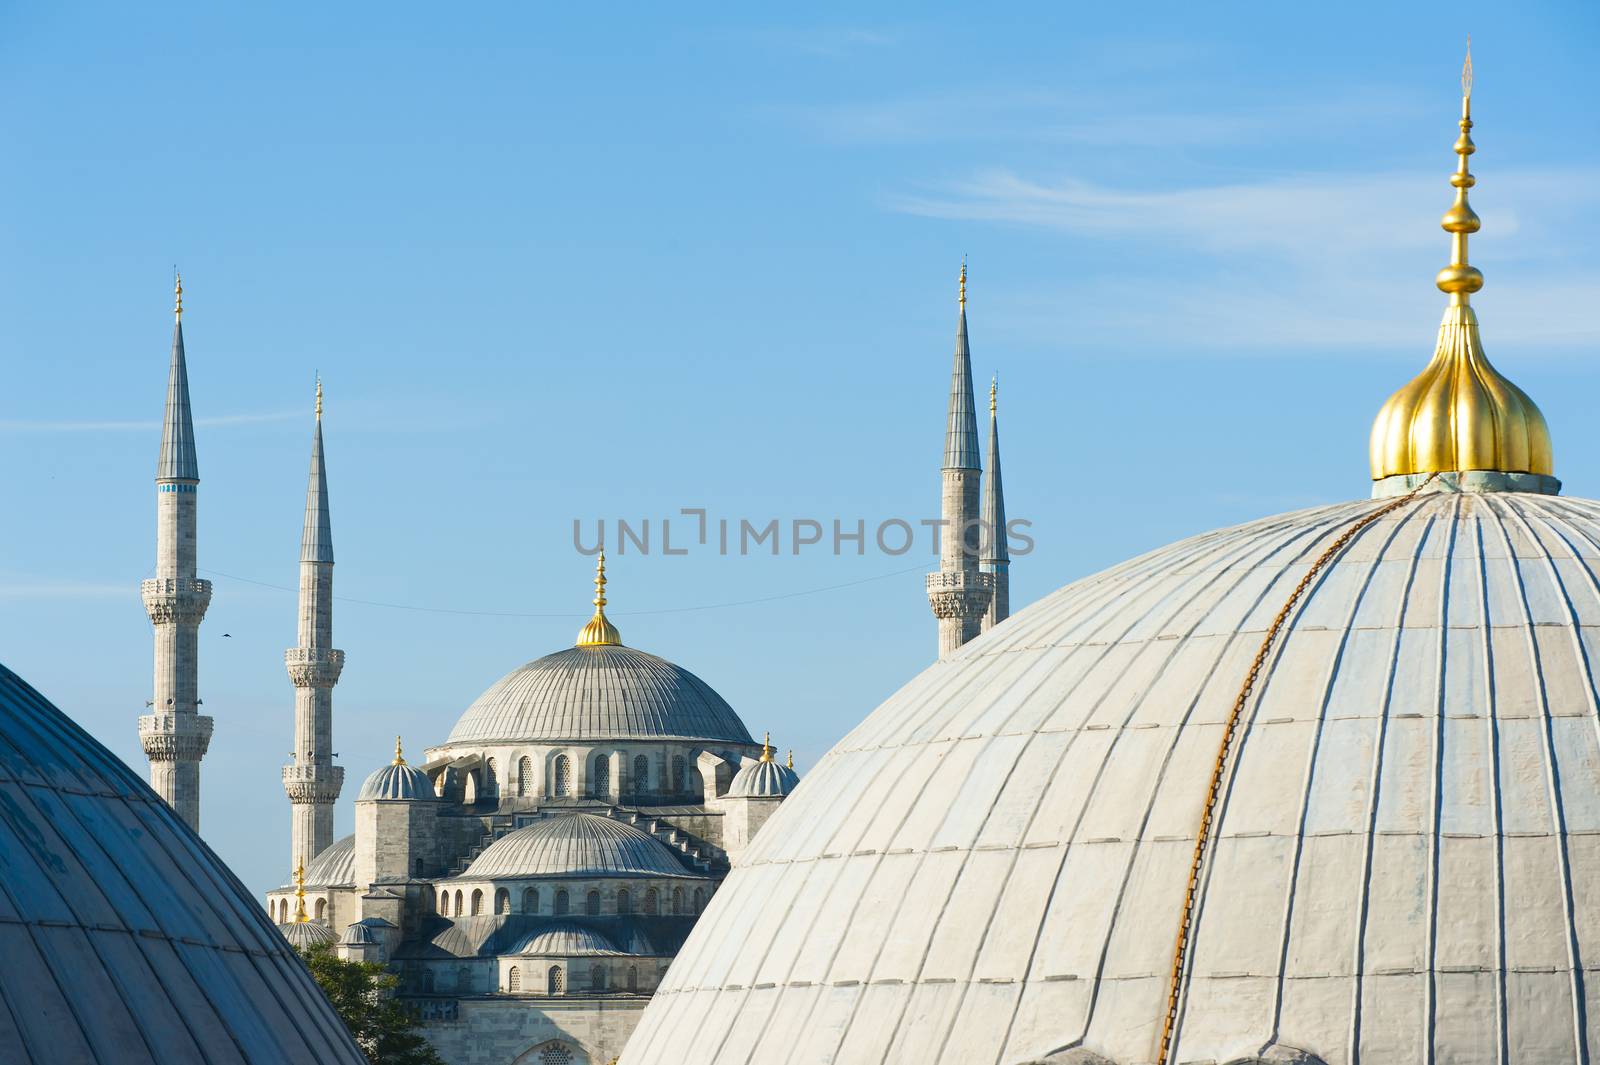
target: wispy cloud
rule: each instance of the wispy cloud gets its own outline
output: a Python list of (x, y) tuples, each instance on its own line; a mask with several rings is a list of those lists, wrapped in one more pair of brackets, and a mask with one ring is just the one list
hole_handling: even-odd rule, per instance
[[(125, 420), (14, 420), (0, 419), (0, 432), (26, 433), (31, 432), (91, 432), (158, 431), (162, 425), (159, 419)], [(196, 427), (221, 427), (280, 422), (304, 417), (304, 411), (281, 411), (266, 413), (248, 413), (194, 418)]]

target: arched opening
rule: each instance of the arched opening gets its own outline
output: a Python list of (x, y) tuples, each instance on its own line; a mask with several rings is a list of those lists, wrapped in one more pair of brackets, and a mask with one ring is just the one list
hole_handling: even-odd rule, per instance
[(598, 991), (606, 989), (606, 972), (603, 966), (597, 964), (593, 964), (590, 970), (590, 983), (591, 989)]
[(569, 911), (570, 902), (568, 892), (564, 889), (557, 891), (555, 898), (554, 913), (557, 915), (566, 915)]
[(424, 860), (420, 856), (414, 859), (414, 866), (413, 875), (420, 878), (424, 873)]
[(539, 913), (539, 893), (537, 889), (533, 888), (528, 888), (523, 891), (522, 909), (522, 913), (535, 914)]
[(510, 992), (519, 992), (521, 989), (521, 974), (520, 967), (514, 965), (509, 969), (507, 977), (507, 990)]
[(478, 802), (480, 789), (478, 770), (471, 770), (464, 774), (465, 778), (462, 802), (467, 805), (473, 805)]
[(483, 893), (481, 889), (475, 889), (472, 894), (471, 899), (471, 912), (473, 916), (481, 915), (483, 911)]
[(523, 756), (517, 762), (517, 779), (516, 790), (518, 796), (527, 796), (532, 792), (533, 784), (532, 762), (529, 757)]
[(671, 786), (674, 794), (681, 795), (686, 789), (687, 768), (685, 759), (681, 756), (675, 756), (672, 761), (671, 780)]
[(454, 915), (460, 917), (464, 912), (464, 897), (462, 891), (456, 890), (454, 900)]
[(638, 989), (638, 971), (637, 966), (630, 966), (628, 971), (627, 982), (627, 989), (631, 992), (636, 992)]
[(424, 890), (424, 896), (426, 909), (430, 912), (437, 912), (438, 908), (438, 902), (436, 890), (432, 885), (427, 885)]
[(467, 965), (463, 965), (457, 968), (456, 977), (456, 988), (459, 992), (468, 993), (471, 991), (471, 970)]
[(496, 759), (490, 757), (486, 761), (483, 793), (485, 797), (494, 797), (498, 791), (498, 780)]
[(598, 916), (600, 913), (600, 903), (601, 905), (600, 893), (596, 890), (592, 890), (587, 893), (586, 900), (586, 913), (591, 916)]
[(322, 920), (326, 918), (327, 900), (323, 898), (318, 898), (315, 903), (314, 914), (315, 919)]
[(548, 969), (547, 980), (548, 992), (552, 995), (564, 993), (565, 983), (563, 969), (558, 965), (553, 965)]
[(634, 760), (633, 789), (636, 796), (645, 796), (649, 790), (649, 762), (647, 756), (639, 755)]
[(619, 889), (617, 896), (617, 912), (620, 914), (627, 914), (631, 912), (631, 897), (629, 891), (625, 889)]
[(495, 914), (510, 914), (510, 895), (507, 889), (502, 888), (496, 892), (495, 901)]
[(610, 792), (609, 778), (610, 760), (608, 755), (598, 755), (594, 760), (592, 778), (592, 794), (599, 799), (608, 796)]
[(571, 767), (570, 758), (563, 754), (556, 757), (554, 765), (554, 777), (552, 795), (556, 797), (568, 797), (571, 793)]
[(703, 912), (705, 906), (706, 898), (705, 891), (701, 888), (696, 888), (693, 895), (694, 914), (698, 914)]
[(679, 915), (684, 913), (684, 892), (681, 886), (673, 889), (671, 900), (671, 913), (674, 915)]
[(653, 916), (658, 915), (659, 911), (657, 892), (653, 887), (645, 892), (643, 907), (643, 912), (647, 915)]

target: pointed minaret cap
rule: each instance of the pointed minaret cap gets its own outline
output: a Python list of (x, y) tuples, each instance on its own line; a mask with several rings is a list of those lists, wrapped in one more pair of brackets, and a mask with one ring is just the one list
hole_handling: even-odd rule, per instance
[(620, 631), (605, 617), (604, 608), (606, 604), (605, 588), (607, 581), (605, 574), (605, 556), (603, 550), (598, 555), (595, 583), (594, 614), (580, 632), (575, 645), (582, 647), (609, 646), (621, 646)]
[(984, 542), (981, 546), (981, 563), (992, 569), (997, 563), (1010, 562), (1006, 534), (1007, 523), (998, 437), (997, 396), (998, 374), (992, 378), (990, 393), (990, 426), (988, 450), (988, 469), (983, 488), (981, 504), (981, 518)]
[(321, 420), (322, 416), (322, 388), (319, 375), (316, 382), (315, 403), (315, 424), (302, 536), (302, 562), (334, 563), (334, 555), (331, 531), (331, 516)]
[(958, 323), (948, 409), (947, 429), (943, 469), (980, 469), (979, 449), (966, 316), (966, 264), (963, 258), (958, 285)]
[(1482, 346), (1478, 322), (1469, 297), (1483, 286), (1482, 272), (1468, 263), (1468, 236), (1480, 229), (1480, 220), (1468, 202), (1468, 190), (1476, 184), (1467, 162), (1476, 149), (1470, 137), (1472, 74), (1470, 39), (1462, 76), (1462, 115), (1454, 148), (1459, 164), (1450, 179), (1456, 198), (1441, 220), (1442, 229), (1451, 234), (1452, 260), (1436, 277), (1436, 286), (1451, 298), (1440, 327), (1434, 356), (1423, 372), (1389, 399), (1375, 420), (1370, 439), (1371, 475), (1374, 481), (1427, 474), (1483, 472), (1534, 476), (1530, 478), (1503, 478), (1513, 489), (1552, 492), (1559, 486), (1553, 477), (1553, 451), (1548, 427), (1538, 405), (1490, 364)]
[(182, 328), (182, 285), (180, 275), (175, 282), (175, 322), (161, 442), (156, 480), (198, 482), (199, 478)]

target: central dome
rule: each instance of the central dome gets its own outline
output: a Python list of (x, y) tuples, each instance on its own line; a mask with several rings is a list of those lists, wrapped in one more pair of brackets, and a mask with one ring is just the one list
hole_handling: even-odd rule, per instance
[(1585, 1061), (1600, 982), (1600, 749), (1594, 664), (1600, 653), (1600, 503), (1531, 493), (1461, 494), (1432, 490), (1358, 529), (1289, 611), (1244, 707), (1216, 797), (1209, 855), (1186, 908), (1190, 870), (1226, 723), (1269, 627), (1317, 558), (1382, 501), (1353, 502), (1267, 519), (1185, 540), (1059, 590), (920, 674), (835, 746), (755, 838), (675, 961), (622, 1058), (625, 1065), (802, 1060), (840, 1065), (997, 1063), (1156, 1060), (1167, 1012), (1179, 928), (1189, 928), (1171, 1062), (1285, 1060), (1400, 1063), (1497, 1060), (1522, 1062)]
[(573, 740), (675, 739), (751, 745), (748, 731), (728, 703), (700, 678), (669, 661), (626, 646), (605, 644), (567, 648), (521, 666), (496, 682), (467, 709), (448, 737), (446, 744), (539, 743)]
[(552, 816), (506, 835), (489, 846), (467, 869), (463, 877), (491, 879), (546, 876), (693, 876), (664, 845), (645, 832), (607, 817), (583, 813)]

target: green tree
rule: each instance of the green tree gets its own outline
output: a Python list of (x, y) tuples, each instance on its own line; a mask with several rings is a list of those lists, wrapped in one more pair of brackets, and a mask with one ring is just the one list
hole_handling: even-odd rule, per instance
[(398, 978), (376, 963), (343, 960), (337, 957), (330, 946), (319, 946), (301, 952), (315, 979), (353, 1035), (372, 1065), (445, 1065), (442, 1060), (420, 1032), (415, 1012), (392, 994)]

